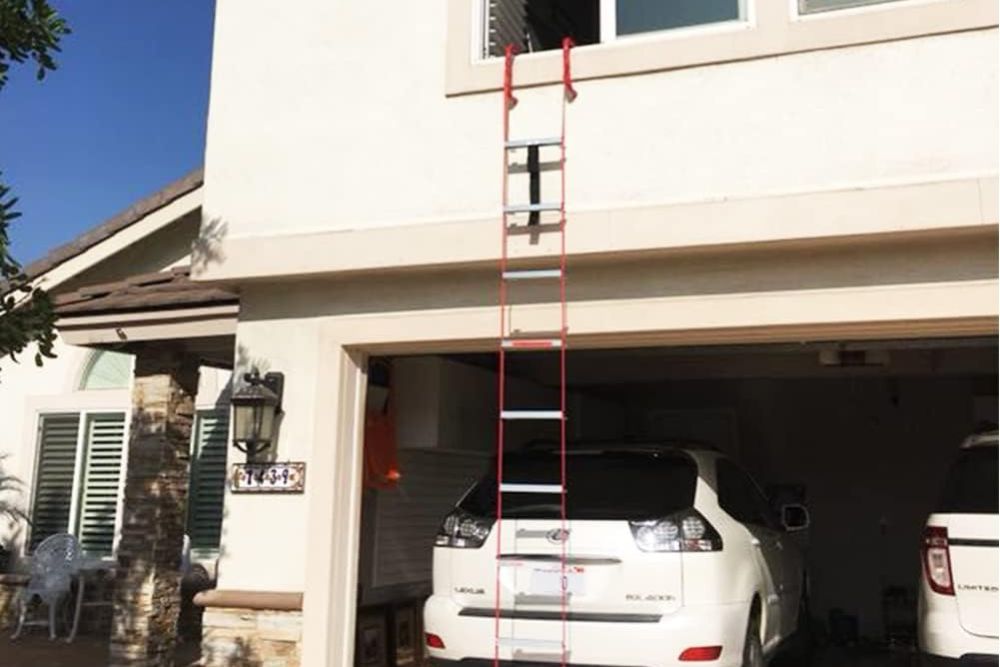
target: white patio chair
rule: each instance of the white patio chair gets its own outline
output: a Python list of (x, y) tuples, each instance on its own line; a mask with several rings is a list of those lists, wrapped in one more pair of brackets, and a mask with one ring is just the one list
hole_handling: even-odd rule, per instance
[[(68, 534), (55, 534), (43, 540), (36, 549), (31, 559), (30, 578), (21, 596), (18, 627), (11, 639), (18, 639), (26, 625), (48, 625), (50, 639), (56, 639), (56, 611), (65, 598), (70, 595), (77, 562), (82, 551), (76, 538)], [(48, 607), (48, 620), (27, 621), (27, 612), (32, 602), (36, 597)]]

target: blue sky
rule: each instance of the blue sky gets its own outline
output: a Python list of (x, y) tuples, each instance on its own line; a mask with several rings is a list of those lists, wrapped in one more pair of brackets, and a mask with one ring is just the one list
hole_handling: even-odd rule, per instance
[(74, 33), (65, 38), (58, 70), (37, 83), (31, 66), (14, 67), (9, 84), (0, 92), (0, 171), (20, 201), (18, 207), (23, 215), (11, 227), (13, 254), (24, 265), (200, 165), (203, 161), (214, 8), (214, 0), (50, 0), (68, 20)]

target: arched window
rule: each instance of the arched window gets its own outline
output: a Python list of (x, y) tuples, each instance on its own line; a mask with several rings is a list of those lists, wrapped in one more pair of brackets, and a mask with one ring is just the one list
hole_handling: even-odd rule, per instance
[(83, 373), (79, 388), (83, 390), (104, 389), (128, 389), (132, 370), (132, 357), (128, 354), (105, 350), (97, 350), (91, 354)]

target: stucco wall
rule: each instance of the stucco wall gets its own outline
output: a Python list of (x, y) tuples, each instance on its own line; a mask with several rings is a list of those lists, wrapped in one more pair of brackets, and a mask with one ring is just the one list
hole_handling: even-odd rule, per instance
[[(329, 375), (321, 360), (337, 353), (341, 345), (366, 347), (380, 354), (493, 349), (497, 324), (495, 273), (486, 271), (432, 272), (402, 279), (398, 276), (244, 285), (237, 336), (237, 365), (285, 372), (285, 409), (276, 458), (308, 462), (306, 492), (301, 496), (227, 495), (219, 587), (256, 590), (303, 591), (310, 533), (333, 520), (333, 508), (325, 507), (309, 519), (310, 496), (324, 492), (329, 484), (317, 462), (352, 443), (330, 428), (341, 419), (339, 378)], [(700, 253), (668, 262), (653, 259), (621, 265), (581, 264), (572, 268), (569, 317), (571, 335), (583, 340), (601, 330), (626, 344), (631, 331), (648, 341), (698, 340), (735, 322), (748, 329), (773, 326), (780, 321), (795, 322), (795, 340), (815, 340), (805, 331), (832, 322), (899, 320), (896, 336), (918, 332), (913, 322), (942, 317), (942, 323), (975, 312), (996, 318), (996, 236), (989, 230), (946, 242), (935, 240), (846, 245), (823, 251), (769, 250), (724, 259)], [(401, 414), (414, 430), (405, 440), (420, 447), (443, 440), (459, 444), (466, 433), (482, 427), (496, 394), (487, 374), (470, 367), (446, 374), (440, 361), (412, 360), (411, 372), (400, 375)], [(526, 289), (517, 321), (527, 329), (540, 328), (553, 317), (551, 294)], [(598, 423), (617, 423), (621, 409), (592, 400)], [(489, 393), (486, 401), (470, 401), (463, 395), (478, 387)], [(861, 327), (868, 336), (894, 337), (886, 329)], [(447, 395), (457, 387), (464, 399), (450, 401)], [(775, 305), (787, 298), (789, 311)]]
[[(462, 270), (243, 284), (236, 361), (286, 373), (285, 411), (277, 450), (278, 460), (307, 461), (307, 486), (304, 495), (227, 495), (219, 588), (305, 592), (304, 650), (309, 659), (321, 662), (353, 637), (351, 610), (356, 602), (357, 531), (360, 512), (360, 442), (355, 401), (365, 385), (355, 369), (359, 349), (376, 355), (495, 350), (498, 319), (495, 269)], [(665, 261), (656, 257), (626, 263), (572, 263), (568, 317), (572, 346), (696, 344), (719, 342), (800, 341), (935, 335), (982, 335), (997, 328), (996, 229), (987, 227), (948, 239), (856, 241), (821, 250), (774, 247), (736, 254), (727, 251), (692, 253)], [(516, 311), (519, 326), (529, 330), (550, 327), (554, 313), (551, 293), (527, 289)], [(414, 410), (432, 410), (442, 394), (432, 390)], [(423, 422), (424, 442), (442, 435), (433, 420)]]
[(119, 280), (125, 276), (162, 271), (173, 267), (190, 265), (192, 241), (198, 236), (201, 219), (200, 209), (196, 209), (174, 222), (134, 243), (128, 245), (90, 269), (86, 270), (60, 286), (60, 290), (71, 290), (83, 286)]
[[(227, 238), (352, 229), (494, 216), (499, 205), (501, 108), (498, 93), (445, 97), (444, 45), (448, 26), (444, 0), (396, 5), (389, 16), (378, 4), (306, 1), (301, 11), (276, 15), (265, 2), (223, 0), (218, 3), (206, 167), (206, 219), (224, 223)], [(579, 83), (580, 99), (569, 109), (569, 209), (575, 211), (814, 190), (879, 183), (946, 179), (962, 175), (997, 172), (997, 33), (981, 30)], [(524, 90), (514, 114), (513, 136), (548, 136), (558, 132), (559, 88)], [(260, 61), (259, 35), (288, 36), (280, 43), (282, 58)], [(871, 20), (892, 20), (889, 11)]]

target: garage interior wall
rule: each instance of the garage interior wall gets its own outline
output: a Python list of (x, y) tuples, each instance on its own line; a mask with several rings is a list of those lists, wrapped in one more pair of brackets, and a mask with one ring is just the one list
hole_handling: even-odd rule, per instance
[[(393, 600), (425, 596), (430, 593), (431, 549), (439, 523), (461, 496), (484, 471), (496, 448), (497, 375), (493, 370), (439, 356), (417, 356), (392, 359), (393, 400), (402, 479), (394, 490), (367, 490), (363, 506), (362, 553), (360, 572), (363, 604), (378, 604)], [(575, 391), (568, 396), (572, 412), (580, 417), (571, 421), (571, 434), (607, 434), (610, 438), (624, 429), (625, 409), (617, 402)], [(525, 406), (556, 404), (559, 392), (535, 381), (513, 378), (507, 388)], [(534, 424), (508, 424), (508, 442), (519, 443), (538, 437), (556, 437), (557, 431), (546, 432)]]
[[(790, 485), (802, 488), (813, 519), (811, 530), (797, 536), (805, 551), (811, 579), (813, 616), (826, 624), (835, 609), (857, 618), (861, 636), (880, 640), (884, 635), (883, 590), (895, 585), (913, 593), (920, 575), (919, 542), (923, 523), (937, 499), (944, 473), (963, 438), (982, 421), (997, 421), (997, 350), (995, 341), (917, 342), (884, 345), (868, 366), (850, 367), (823, 365), (817, 346), (767, 346), (709, 349), (661, 348), (570, 352), (569, 430), (573, 438), (633, 440), (683, 439), (710, 443), (736, 458), (763, 486)], [(495, 355), (464, 355), (399, 357), (393, 360), (394, 392), (402, 479), (396, 490), (366, 492), (360, 572), (363, 604), (377, 604), (429, 594), (431, 545), (439, 523), (495, 452), (496, 385)], [(528, 354), (516, 358), (508, 398), (515, 407), (550, 406), (556, 397), (551, 356)], [(508, 447), (547, 434), (536, 425), (519, 424), (532, 430), (511, 431)]]

